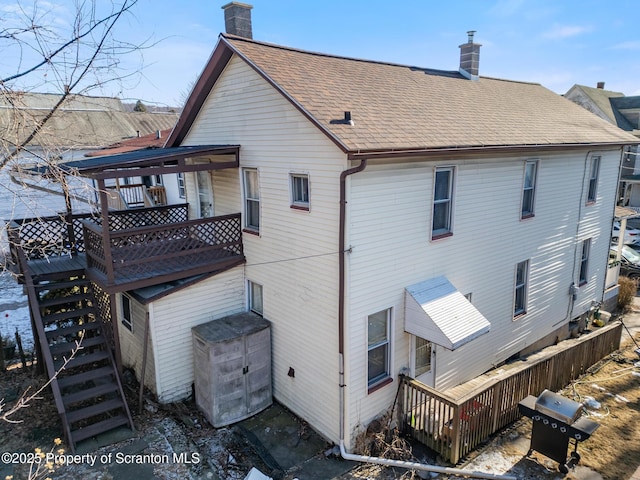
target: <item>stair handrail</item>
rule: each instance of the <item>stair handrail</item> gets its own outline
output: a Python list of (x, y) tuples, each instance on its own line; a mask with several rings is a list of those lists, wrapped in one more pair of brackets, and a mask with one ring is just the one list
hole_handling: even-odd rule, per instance
[(38, 298), (26, 257), (22, 249), (19, 245), (16, 249), (21, 270), (23, 277), (29, 303), (29, 307), (36, 330), (41, 356), (45, 363), (49, 380), (58, 414), (61, 416), (66, 440), (68, 445), (72, 445), (72, 440), (70, 426), (68, 422), (60, 388), (57, 379), (58, 374), (64, 369), (64, 365), (60, 370), (56, 370), (47, 340), (42, 317), (40, 313)]

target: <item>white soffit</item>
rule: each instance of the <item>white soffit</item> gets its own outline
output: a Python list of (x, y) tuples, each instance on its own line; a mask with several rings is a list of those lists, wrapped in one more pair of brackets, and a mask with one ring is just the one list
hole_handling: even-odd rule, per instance
[(441, 276), (418, 283), (405, 288), (405, 331), (451, 350), (458, 348), (490, 330), (490, 323), (449, 281), (446, 277)]

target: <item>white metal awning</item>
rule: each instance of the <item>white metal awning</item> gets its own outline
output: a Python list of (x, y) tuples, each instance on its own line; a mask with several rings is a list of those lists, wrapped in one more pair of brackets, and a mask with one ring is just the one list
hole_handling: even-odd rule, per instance
[(490, 330), (490, 323), (449, 281), (446, 277), (441, 276), (418, 283), (405, 288), (405, 331), (451, 350), (456, 349)]

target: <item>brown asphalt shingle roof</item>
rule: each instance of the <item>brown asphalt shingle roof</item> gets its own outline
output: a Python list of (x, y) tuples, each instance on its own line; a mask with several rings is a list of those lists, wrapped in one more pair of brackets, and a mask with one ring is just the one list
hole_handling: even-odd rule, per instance
[[(349, 151), (471, 147), (553, 145), (634, 142), (633, 137), (568, 100), (537, 84), (480, 77), (479, 81), (468, 80), (456, 72), (444, 72), (399, 65), (354, 59), (303, 51), (223, 34), (221, 42), (228, 45), (278, 88)], [(344, 111), (350, 111), (354, 125), (330, 123), (344, 118)]]

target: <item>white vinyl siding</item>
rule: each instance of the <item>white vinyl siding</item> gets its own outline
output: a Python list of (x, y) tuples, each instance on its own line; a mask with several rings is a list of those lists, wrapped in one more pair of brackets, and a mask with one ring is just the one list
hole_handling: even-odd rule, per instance
[(185, 288), (151, 303), (149, 307), (151, 314), (153, 336), (157, 370), (157, 394), (160, 402), (167, 403), (186, 398), (191, 394), (191, 388), (194, 378), (192, 327), (218, 318), (245, 310), (244, 280), (242, 266), (229, 270)]
[[(348, 197), (348, 236), (345, 243), (353, 248), (347, 256), (347, 330), (344, 335), (349, 341), (349, 401), (350, 424), (366, 424), (392, 404), (395, 389), (382, 389), (371, 396), (367, 394), (366, 359), (366, 323), (360, 320), (373, 312), (392, 307), (395, 319), (392, 326), (394, 378), (403, 367), (411, 368), (411, 339), (404, 329), (404, 287), (444, 274), (462, 292), (473, 292), (473, 304), (492, 324), (489, 332), (452, 352), (436, 346), (435, 388), (448, 388), (473, 378), (553, 332), (564, 322), (588, 310), (591, 300), (599, 298), (597, 285), (603, 286), (608, 255), (610, 227), (617, 183), (619, 151), (601, 152), (598, 203), (587, 209), (579, 209), (586, 195), (584, 184), (589, 174), (586, 152), (540, 156), (537, 176), (536, 217), (526, 222), (520, 221), (524, 166), (522, 157), (463, 159), (442, 164), (455, 166), (455, 234), (445, 242), (424, 242), (431, 229), (432, 196), (425, 193), (425, 185), (433, 185), (434, 161), (424, 162), (395, 160), (387, 164), (371, 162), (364, 171), (352, 176)], [(515, 265), (527, 257), (530, 261), (527, 315), (513, 322)], [(571, 304), (567, 290), (577, 277), (581, 251), (575, 236), (592, 238), (589, 280)]]
[[(243, 208), (243, 168), (256, 168), (259, 173), (260, 213), (260, 236), (243, 233), (244, 252), (246, 257), (245, 278), (264, 286), (264, 317), (272, 324), (273, 390), (275, 399), (306, 420), (325, 436), (335, 441), (339, 439), (338, 422), (336, 417), (339, 393), (336, 383), (338, 369), (336, 312), (338, 308), (337, 298), (339, 191), (339, 174), (350, 166), (342, 152), (286, 99), (250, 67), (234, 56), (207, 98), (183, 145), (222, 144), (241, 144), (240, 169), (227, 169), (213, 172), (216, 215), (240, 212)], [(304, 214), (291, 207), (290, 173), (306, 173), (312, 181), (313, 208)], [(287, 375), (290, 367), (296, 371), (294, 379)]]

